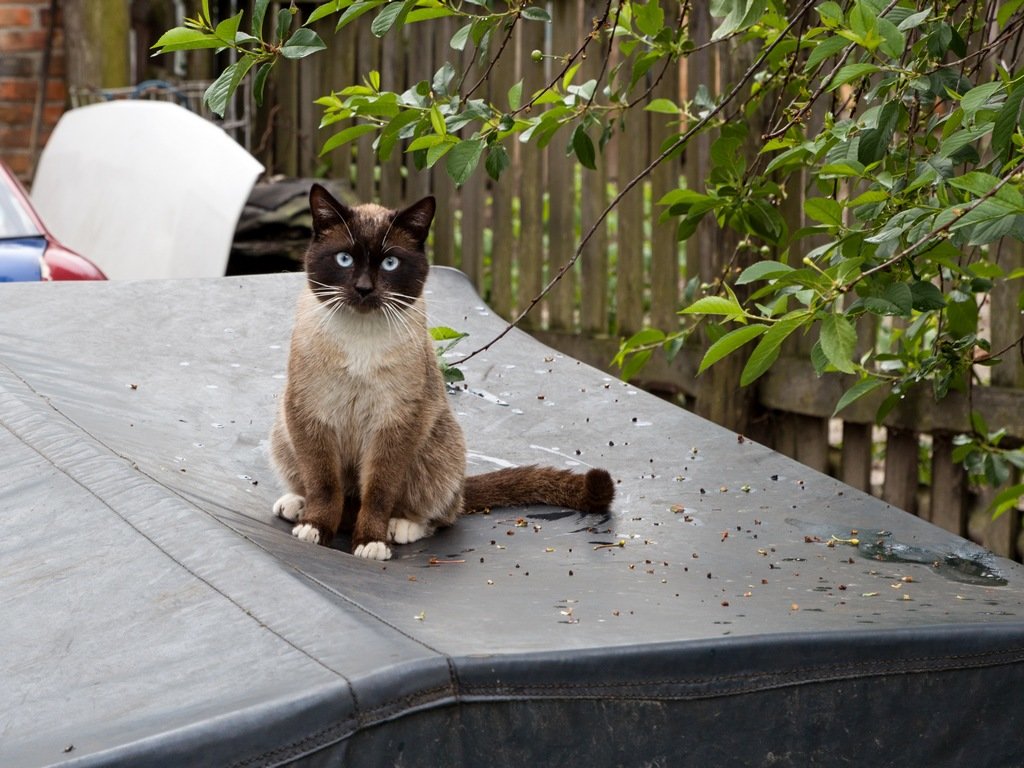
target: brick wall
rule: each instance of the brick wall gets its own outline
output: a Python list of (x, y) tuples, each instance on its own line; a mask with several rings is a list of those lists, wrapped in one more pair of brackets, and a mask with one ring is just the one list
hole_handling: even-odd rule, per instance
[[(26, 182), (32, 170), (31, 148), (34, 110), (40, 86), (40, 77), (50, 20), (50, 0), (0, 0), (0, 159)], [(65, 68), (62, 29), (58, 22), (54, 38), (38, 145), (43, 146), (50, 132), (64, 110), (67, 96), (64, 78)]]

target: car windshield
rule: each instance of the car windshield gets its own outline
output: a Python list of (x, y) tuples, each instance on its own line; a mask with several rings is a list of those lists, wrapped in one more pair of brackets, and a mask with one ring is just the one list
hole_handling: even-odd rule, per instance
[(31, 218), (25, 210), (21, 201), (13, 196), (9, 190), (0, 185), (0, 239), (5, 239), (23, 237), (32, 237), (42, 235)]

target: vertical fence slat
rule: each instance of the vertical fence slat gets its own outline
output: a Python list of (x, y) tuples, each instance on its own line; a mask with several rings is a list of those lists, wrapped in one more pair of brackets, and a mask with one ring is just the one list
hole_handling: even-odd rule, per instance
[(858, 424), (850, 422), (843, 422), (841, 462), (839, 477), (845, 483), (866, 492), (871, 492), (871, 479), (873, 444), (872, 437), (872, 426), (868, 424)]
[[(483, 168), (479, 168), (470, 178), (459, 192), (459, 211), (461, 216), (459, 231), (459, 267), (469, 278), (482, 297), (486, 293), (485, 278), (484, 231), (488, 224), (486, 220), (489, 177)], [(473, 57), (472, 45), (467, 45), (462, 54), (462, 68), (465, 72), (466, 83), (474, 83), (485, 74), (487, 62), (479, 57)], [(449, 24), (446, 33), (454, 33), (455, 24)], [(486, 86), (482, 85), (481, 94), (486, 95)]]
[[(517, 309), (524, 309), (540, 292), (542, 287), (544, 259), (543, 248), (543, 232), (544, 151), (534, 144), (520, 146), (520, 161), (522, 169), (520, 193), (520, 235), (517, 259), (519, 270)], [(545, 25), (537, 22), (524, 22), (519, 25), (521, 73), (524, 81), (523, 92), (525, 100), (546, 85), (546, 68), (543, 63), (534, 62), (527, 52), (537, 49), (545, 49)], [(522, 321), (523, 328), (541, 327), (542, 318), (534, 311)]]
[[(580, 314), (581, 329), (584, 333), (603, 335), (608, 332), (608, 230), (606, 221), (601, 223), (581, 253), (580, 262), (581, 305)], [(606, 153), (600, 151), (596, 159), (596, 170), (583, 170), (581, 180), (582, 238), (603, 212), (607, 204), (607, 188), (608, 162)], [(600, 71), (600, 61), (603, 54), (596, 40), (580, 70), (584, 81), (596, 78)], [(585, 0), (581, 28), (590, 29), (594, 19), (600, 16), (602, 3), (598, 0)]]
[[(379, 41), (371, 32), (369, 26), (370, 20), (364, 17), (346, 26), (345, 31), (348, 36), (349, 44), (357, 47), (358, 82), (372, 70), (378, 69), (377, 56)], [(376, 186), (375, 181), (376, 159), (372, 145), (374, 140), (370, 134), (357, 139), (357, 163), (356, 190), (361, 202), (368, 202), (376, 199)]]
[[(628, 336), (641, 329), (644, 323), (644, 186), (641, 182), (632, 188), (621, 200), (617, 208), (617, 219), (616, 310), (617, 328), (620, 335)], [(625, 127), (614, 139), (616, 154), (616, 186), (620, 191), (646, 166), (647, 158), (648, 114), (638, 111), (627, 116)]]
[[(408, 32), (408, 28), (403, 26), (397, 33), (388, 34), (383, 37), (381, 43), (381, 65), (382, 87), (400, 92), (404, 90), (411, 81), (415, 83), (418, 73), (406, 73), (405, 64), (407, 45), (403, 38)], [(403, 201), (402, 173), (404, 142), (398, 142), (394, 147), (390, 158), (385, 162), (380, 163), (380, 199), (383, 204), (390, 207), (400, 206)]]
[[(358, 80), (356, 69), (356, 51), (354, 46), (345, 44), (340, 40), (335, 43), (325, 65), (328, 73), (328, 82), (324, 83), (323, 95), (338, 90)], [(354, 182), (352, 158), (353, 146), (348, 144), (331, 152), (329, 158), (331, 177), (346, 186), (350, 186)], [(334, 33), (333, 28), (336, 22), (331, 16), (318, 23), (317, 29), (323, 39), (330, 39)], [(330, 135), (350, 125), (352, 121), (345, 121), (335, 125), (331, 129), (320, 134), (320, 144)]]
[[(434, 262), (441, 265), (454, 266), (456, 262), (455, 233), (455, 186), (446, 170), (444, 160), (440, 160), (431, 170), (431, 189), (436, 199), (437, 206), (433, 228), (434, 246)], [(432, 49), (433, 65), (427, 68), (432, 72), (440, 68), (448, 58), (451, 49), (448, 45), (450, 22), (446, 19), (439, 21), (440, 28), (435, 28)]]
[(932, 435), (932, 478), (928, 519), (933, 523), (957, 535), (963, 535), (966, 531), (965, 476), (962, 466), (952, 461), (953, 443), (953, 434), (937, 433)]
[(484, 203), (487, 193), (485, 175), (482, 171), (473, 174), (460, 191), (460, 211), (461, 215), (459, 261), (459, 267), (469, 278), (482, 296), (484, 290), (483, 279), (484, 255)]
[[(514, 233), (514, 203), (519, 169), (515, 143), (509, 148), (512, 164), (492, 186), (490, 221), (492, 231), (490, 304), (497, 314), (506, 319), (511, 319), (514, 307), (514, 285), (513, 278), (516, 244)], [(489, 80), (490, 98), (493, 103), (506, 105), (508, 90), (517, 82), (516, 61), (522, 55), (518, 38), (514, 38), (493, 70)]]
[[(664, 223), (659, 222), (661, 210), (656, 204), (662, 196), (680, 185), (680, 166), (678, 158), (671, 158), (665, 161), (653, 171), (651, 180), (652, 196), (652, 210), (650, 215), (652, 248), (650, 273), (651, 301), (650, 319), (653, 326), (669, 332), (677, 330), (679, 322), (677, 312), (679, 308), (680, 248), (676, 236), (675, 219), (670, 219)], [(662, 144), (677, 133), (679, 124), (669, 121), (668, 116), (652, 114), (651, 121), (650, 145), (652, 155), (660, 153)], [(678, 64), (671, 63), (651, 97), (678, 101), (680, 80)], [(672, 18), (679, 13), (678, 2), (664, 2), (666, 19)]]
[[(553, 278), (570, 259), (575, 249), (576, 173), (576, 161), (564, 152), (564, 138), (558, 137), (549, 146), (547, 152), (547, 190), (549, 198), (548, 245), (546, 254), (548, 280)], [(549, 329), (554, 330), (571, 330), (573, 326), (576, 283), (575, 270), (569, 269), (550, 293), (546, 301)], [(552, 50), (555, 57), (569, 54), (579, 45), (579, 2), (562, 0), (556, 16), (559, 22), (552, 29)]]
[(916, 433), (908, 430), (901, 430), (890, 428), (887, 432), (883, 497), (889, 504), (912, 513), (916, 512), (917, 505), (918, 469), (918, 439)]

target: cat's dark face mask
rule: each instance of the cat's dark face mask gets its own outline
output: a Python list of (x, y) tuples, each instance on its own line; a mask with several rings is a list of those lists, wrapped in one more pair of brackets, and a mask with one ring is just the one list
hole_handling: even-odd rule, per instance
[(428, 197), (403, 210), (396, 212), (375, 208), (368, 214), (365, 208), (350, 209), (335, 199), (322, 186), (314, 185), (309, 194), (314, 233), (306, 258), (306, 268), (311, 289), (321, 301), (332, 306), (345, 307), (363, 313), (378, 311), (402, 311), (420, 297), (429, 267), (424, 251), (425, 242), (435, 210), (434, 198)]

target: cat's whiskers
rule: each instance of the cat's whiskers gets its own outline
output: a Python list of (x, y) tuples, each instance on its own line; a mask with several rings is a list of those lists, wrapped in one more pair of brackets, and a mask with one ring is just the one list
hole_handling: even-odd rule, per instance
[(414, 314), (426, 324), (427, 319), (427, 313), (425, 308), (414, 298), (405, 296), (401, 294), (390, 294), (390, 299), (405, 312)]
[(395, 302), (386, 299), (381, 306), (386, 318), (388, 319), (389, 328), (396, 330), (400, 330), (410, 341), (414, 341), (416, 337), (416, 333), (409, 319)]

